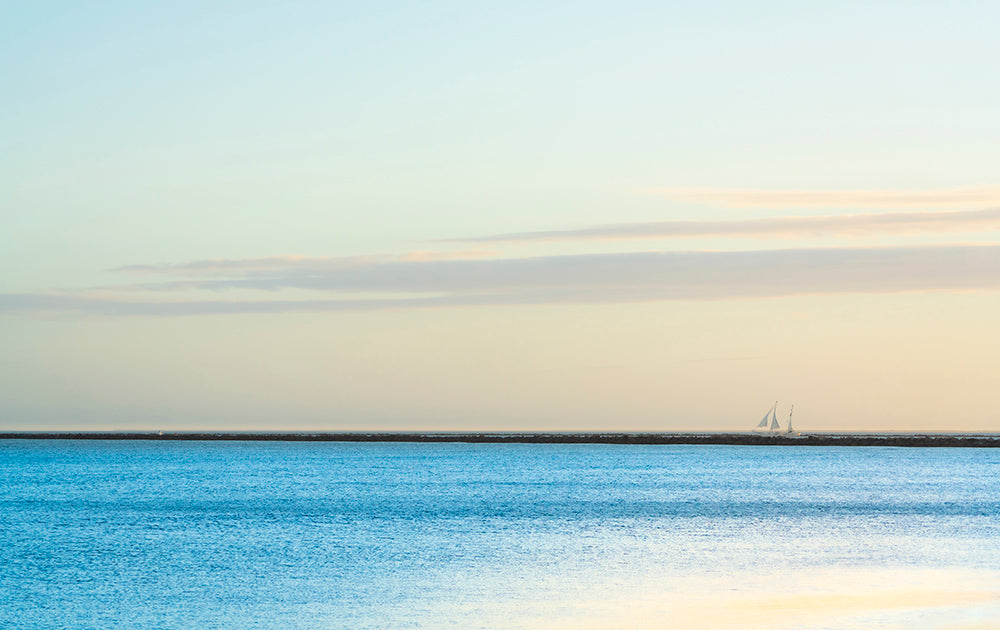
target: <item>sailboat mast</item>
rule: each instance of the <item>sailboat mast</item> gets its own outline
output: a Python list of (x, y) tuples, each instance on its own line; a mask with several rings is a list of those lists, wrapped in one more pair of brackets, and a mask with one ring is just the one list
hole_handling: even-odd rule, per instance
[(793, 431), (792, 424), (792, 416), (794, 409), (794, 404), (793, 404), (790, 409), (788, 420), (787, 432), (790, 433), (794, 432)]

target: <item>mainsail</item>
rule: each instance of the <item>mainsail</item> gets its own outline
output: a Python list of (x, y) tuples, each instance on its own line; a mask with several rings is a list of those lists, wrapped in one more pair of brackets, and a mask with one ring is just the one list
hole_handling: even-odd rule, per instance
[(771, 431), (779, 431), (780, 427), (779, 423), (776, 417), (776, 410), (777, 400), (771, 414), (770, 428)]

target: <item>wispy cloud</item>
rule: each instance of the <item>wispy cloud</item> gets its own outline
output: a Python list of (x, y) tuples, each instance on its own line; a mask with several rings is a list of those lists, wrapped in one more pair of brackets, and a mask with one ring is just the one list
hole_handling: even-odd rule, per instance
[[(169, 280), (163, 283), (168, 288), (193, 290), (260, 289), (307, 289), (325, 293), (324, 299), (300, 300), (143, 300), (134, 293), (125, 297), (92, 296), (84, 294), (0, 294), (0, 312), (76, 312), (122, 315), (166, 315), (364, 310), (397, 308), (517, 304), (602, 303), (665, 300), (712, 300), (840, 293), (1000, 289), (1000, 246), (919, 247), (798, 249), (727, 252), (652, 252), (477, 260), (392, 260), (318, 268), (319, 259), (276, 260), (270, 269), (258, 258), (251, 262), (257, 271), (230, 278), (222, 267), (216, 267), (211, 278)], [(173, 267), (208, 269), (207, 261)], [(142, 290), (158, 288), (155, 283), (140, 286)]]
[(638, 189), (639, 193), (663, 196), (678, 201), (744, 208), (752, 207), (849, 208), (958, 208), (981, 207), (1000, 204), (1000, 187), (983, 187), (917, 190), (828, 190), (824, 191), (777, 189), (731, 189), (664, 187)]
[(391, 262), (415, 262), (441, 260), (453, 260), (486, 258), (494, 253), (486, 250), (473, 250), (469, 251), (414, 251), (401, 254), (384, 254), (338, 257), (290, 255), (240, 259), (209, 259), (178, 263), (142, 264), (122, 266), (111, 271), (135, 274), (157, 274), (212, 275), (221, 273), (232, 274), (250, 274), (262, 272), (272, 273), (288, 269), (314, 268), (324, 270), (339, 268), (349, 268)]
[(711, 237), (786, 238), (836, 236), (860, 237), (887, 234), (900, 235), (924, 232), (946, 232), (991, 230), (1000, 229), (1000, 208), (982, 210), (867, 213), (823, 216), (793, 216), (740, 220), (694, 221), (666, 221), (601, 225), (577, 229), (512, 233), (478, 237), (451, 239), (443, 242), (460, 243), (506, 243), (541, 241), (656, 239)]
[(473, 296), (458, 296), (381, 299), (256, 300), (154, 300), (126, 299), (110, 296), (96, 296), (78, 293), (23, 293), (19, 294), (0, 294), (0, 313), (77, 313), (114, 316), (171, 316), (307, 312), (357, 311), (402, 308), (484, 304), (489, 302), (478, 300)]

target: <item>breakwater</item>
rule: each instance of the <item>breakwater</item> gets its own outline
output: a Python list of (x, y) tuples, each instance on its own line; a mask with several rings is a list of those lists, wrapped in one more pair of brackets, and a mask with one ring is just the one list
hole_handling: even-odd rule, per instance
[(885, 446), (908, 447), (1000, 447), (1000, 434), (946, 434), (924, 433), (920, 434), (818, 433), (785, 434), (715, 433), (593, 432), (69, 432), (49, 431), (45, 432), (0, 432), (0, 439), (99, 440), (206, 441), (424, 442), (441, 443), (447, 442), (468, 443), (636, 444), (655, 445), (683, 444), (779, 446)]

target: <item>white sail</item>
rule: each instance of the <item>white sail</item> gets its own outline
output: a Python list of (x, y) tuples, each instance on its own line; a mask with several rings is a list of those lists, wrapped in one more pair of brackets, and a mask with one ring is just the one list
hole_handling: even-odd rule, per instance
[(792, 405), (789, 414), (788, 420), (787, 433), (793, 433), (792, 422), (792, 414), (794, 409), (794, 405)]
[(770, 415), (771, 416), (773, 409), (768, 411), (760, 422), (758, 423), (757, 428), (766, 428), (768, 425)]
[(777, 403), (776, 402), (771, 415), (770, 431), (777, 431), (780, 429), (780, 425), (776, 417), (776, 407)]

